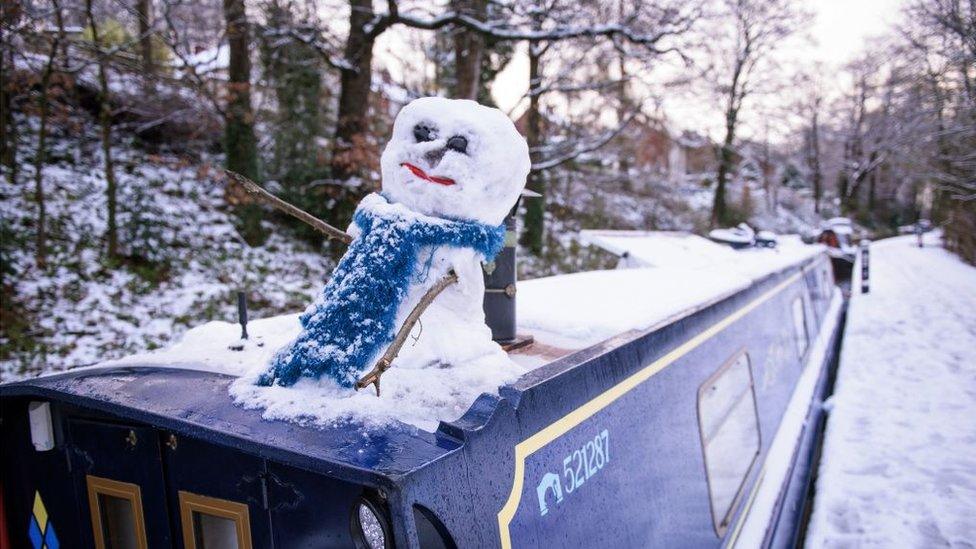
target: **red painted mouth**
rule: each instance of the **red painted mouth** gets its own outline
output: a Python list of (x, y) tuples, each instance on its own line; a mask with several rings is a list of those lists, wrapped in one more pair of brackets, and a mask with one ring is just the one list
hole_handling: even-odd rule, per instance
[(408, 168), (416, 177), (439, 185), (450, 186), (457, 184), (453, 179), (428, 175), (427, 173), (418, 167), (409, 163), (402, 163), (401, 166)]

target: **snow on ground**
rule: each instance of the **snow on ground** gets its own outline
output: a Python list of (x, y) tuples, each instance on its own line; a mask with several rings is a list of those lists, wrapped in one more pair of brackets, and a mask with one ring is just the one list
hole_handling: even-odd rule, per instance
[[(33, 201), (34, 169), (31, 163), (23, 164), (15, 185), (0, 177), (0, 212), (4, 231), (0, 241), (5, 290), (10, 290), (9, 301), (4, 304), (4, 331), (0, 332), (0, 382), (89, 364), (163, 346), (177, 340), (187, 328), (213, 318), (233, 319), (236, 315), (236, 290), (247, 290), (250, 310), (258, 315), (294, 310), (307, 303), (324, 282), (333, 262), (324, 254), (275, 226), (271, 237), (261, 246), (247, 246), (238, 235), (233, 214), (224, 202), (225, 186), (205, 160), (195, 164), (171, 154), (149, 155), (124, 142), (113, 149), (119, 193), (118, 223), (125, 266), (111, 265), (105, 260), (102, 237), (106, 229), (105, 180), (100, 146), (93, 125), (80, 120), (78, 135), (52, 134), (48, 163), (43, 172), (49, 235), (48, 267), (37, 265), (31, 236), (37, 213)], [(34, 132), (33, 117), (24, 128)]]
[(938, 236), (929, 234), (926, 248), (916, 248), (914, 236), (894, 238), (871, 245), (871, 293), (852, 297), (835, 393), (828, 403), (830, 411), (807, 547), (972, 547), (976, 541), (976, 371), (976, 270), (936, 245)]

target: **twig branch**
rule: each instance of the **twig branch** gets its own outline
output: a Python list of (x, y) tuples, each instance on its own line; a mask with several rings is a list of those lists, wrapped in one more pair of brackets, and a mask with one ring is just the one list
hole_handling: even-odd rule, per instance
[(347, 244), (352, 242), (352, 236), (341, 230), (334, 227), (303, 210), (289, 203), (282, 200), (263, 189), (258, 184), (246, 177), (233, 171), (224, 169), (225, 173), (235, 182), (240, 185), (248, 194), (269, 205), (306, 223), (329, 238), (341, 241)]
[(378, 398), (380, 395), (380, 376), (390, 368), (410, 333), (422, 314), (442, 291), (452, 284), (456, 283), (459, 278), (453, 269), (432, 286), (423, 296), (407, 317), (389, 347), (371, 371), (358, 380), (355, 386), (357, 390), (365, 388), (373, 384)]
[(602, 147), (621, 133), (640, 112), (639, 108), (629, 114), (617, 127), (606, 132), (601, 136), (591, 142), (578, 145), (572, 150), (567, 153), (532, 164), (531, 169), (534, 172), (550, 169), (572, 160), (582, 155), (596, 150)]

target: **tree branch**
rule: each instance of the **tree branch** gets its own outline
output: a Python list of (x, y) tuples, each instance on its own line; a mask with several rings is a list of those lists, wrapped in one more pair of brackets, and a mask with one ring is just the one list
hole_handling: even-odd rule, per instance
[(323, 234), (327, 237), (349, 244), (353, 240), (352, 236), (336, 228), (293, 205), (278, 198), (262, 188), (258, 184), (246, 177), (233, 171), (224, 169), (224, 172), (235, 182), (240, 185), (250, 195), (267, 204), (304, 222)]
[(583, 154), (589, 153), (602, 147), (621, 133), (638, 114), (641, 111), (637, 110), (631, 113), (624, 121), (615, 128), (605, 133), (600, 137), (592, 142), (577, 146), (572, 151), (556, 157), (536, 163), (531, 166), (531, 171), (540, 171), (553, 168), (578, 157)]
[(453, 269), (440, 279), (423, 295), (418, 303), (411, 311), (397, 333), (393, 341), (371, 371), (358, 380), (355, 386), (357, 390), (373, 385), (376, 391), (376, 396), (380, 397), (380, 376), (390, 368), (410, 333), (424, 312), (439, 294), (449, 286), (457, 282), (459, 278)]

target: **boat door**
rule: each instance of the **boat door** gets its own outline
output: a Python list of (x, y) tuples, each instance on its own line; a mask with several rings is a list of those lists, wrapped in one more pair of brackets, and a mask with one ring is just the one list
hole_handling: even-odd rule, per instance
[[(172, 546), (171, 531), (166, 507), (165, 486), (157, 435), (153, 428), (73, 418), (68, 420), (71, 462), (78, 496), (82, 536), (86, 537), (82, 546), (98, 548), (139, 548)], [(84, 528), (85, 524), (91, 525), (91, 529)]]
[(272, 547), (265, 478), (265, 461), (259, 458), (198, 440), (162, 432), (162, 447), (169, 511), (178, 543), (173, 545), (191, 549), (217, 548), (240, 549)]
[(261, 459), (203, 442), (177, 436), (148, 427), (73, 418), (68, 421), (72, 463), (80, 505), (83, 539), (81, 545), (101, 549), (171, 547), (183, 547), (187, 549), (271, 547), (270, 526), (264, 492), (264, 463)]

